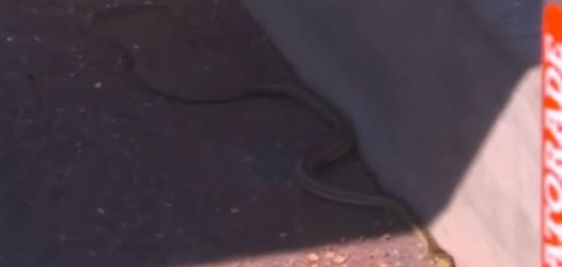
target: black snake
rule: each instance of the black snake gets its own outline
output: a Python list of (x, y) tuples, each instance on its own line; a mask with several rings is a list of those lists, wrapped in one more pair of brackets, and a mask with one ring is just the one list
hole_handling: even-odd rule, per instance
[[(335, 110), (328, 107), (325, 102), (309, 90), (287, 84), (254, 84), (247, 86), (242, 86), (243, 90), (228, 94), (211, 96), (192, 94), (183, 91), (180, 95), (167, 92), (144, 79), (136, 72), (136, 62), (132, 53), (123, 45), (109, 38), (104, 38), (111, 46), (118, 50), (125, 69), (150, 92), (170, 100), (189, 104), (198, 103), (225, 103), (258, 97), (283, 97), (292, 99), (302, 103), (314, 111), (330, 124), (337, 135), (337, 141), (330, 144), (324, 151), (302, 159), (297, 162), (298, 182), (303, 189), (316, 196), (327, 200), (350, 205), (387, 209), (395, 213), (410, 225), (415, 234), (422, 240), (428, 257), (432, 260), (436, 267), (454, 267), (455, 263), (452, 257), (438, 245), (434, 239), (418, 222), (407, 207), (400, 201), (392, 197), (381, 194), (372, 195), (342, 190), (319, 181), (311, 176), (317, 168), (331, 163), (349, 154), (355, 145), (355, 136), (351, 126)], [(162, 9), (167, 7), (160, 5), (131, 5), (129, 6), (115, 6), (109, 9), (92, 14), (89, 18), (89, 25), (94, 26), (103, 19), (126, 13), (156, 9)]]

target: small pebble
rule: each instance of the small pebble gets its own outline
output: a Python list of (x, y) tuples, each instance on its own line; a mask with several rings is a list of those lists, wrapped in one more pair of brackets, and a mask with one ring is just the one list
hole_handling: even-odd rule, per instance
[(94, 88), (98, 89), (102, 88), (103, 85), (102, 82), (97, 82), (94, 84)]
[(288, 234), (284, 232), (280, 232), (282, 233), (279, 233), (279, 237), (283, 239), (287, 237)]
[(98, 206), (97, 211), (100, 215), (104, 215), (106, 211), (104, 211), (106, 210), (100, 207), (99, 208)]
[(235, 214), (239, 213), (240, 211), (240, 209), (238, 208), (231, 208), (230, 211), (230, 213)]
[(132, 47), (134, 50), (140, 50), (140, 45), (136, 44), (133, 44)]
[(311, 262), (316, 262), (320, 260), (320, 258), (318, 254), (314, 253), (311, 253), (307, 255), (307, 260)]
[(329, 259), (333, 259), (336, 255), (333, 251), (329, 251), (325, 253), (324, 256), (325, 258)]
[(16, 39), (12, 36), (8, 36), (7, 38), (6, 36), (6, 41), (11, 43), (12, 42)]
[(332, 260), (333, 262), (337, 264), (341, 264), (345, 262), (348, 259), (345, 256), (341, 255), (336, 255)]

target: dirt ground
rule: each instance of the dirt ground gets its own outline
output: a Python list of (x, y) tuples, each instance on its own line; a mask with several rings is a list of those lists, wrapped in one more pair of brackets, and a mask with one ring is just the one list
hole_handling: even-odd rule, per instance
[[(150, 93), (129, 69), (116, 44), (129, 49), (142, 76), (166, 91), (218, 94), (240, 89), (242, 84), (262, 82), (299, 84), (297, 79), (237, 1), (186, 1), (0, 0), (0, 266), (17, 267), (133, 266), (137, 267), (200, 266), (334, 266), (417, 267), (430, 266), (423, 258), (423, 249), (405, 226), (387, 212), (334, 204), (309, 195), (295, 184), (295, 162), (301, 156), (314, 151), (334, 138), (329, 129), (303, 105), (284, 99), (256, 99), (221, 105), (188, 105), (171, 101)], [(323, 173), (325, 179), (359, 190), (374, 191), (376, 187), (359, 160), (352, 157)], [(138, 8), (119, 8), (131, 5)]]

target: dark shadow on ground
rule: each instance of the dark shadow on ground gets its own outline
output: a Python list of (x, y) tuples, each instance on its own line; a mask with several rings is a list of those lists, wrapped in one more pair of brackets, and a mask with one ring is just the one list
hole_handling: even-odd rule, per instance
[[(314, 1), (244, 0), (288, 59), (312, 88), (326, 97), (352, 119), (359, 137), (365, 161), (379, 174), (378, 178), (387, 189), (401, 197), (417, 211), (425, 222), (433, 222), (447, 206), (491, 130), (513, 94), (514, 87), (528, 68), (537, 62), (539, 47), (540, 3), (532, 1), (501, 0), (497, 1), (474, 0), (438, 1), (398, 1), (388, 2), (365, 0), (346, 2), (336, 0)], [(488, 198), (462, 194), (461, 198), (482, 200)], [(467, 200), (465, 205), (469, 206), (479, 201)]]

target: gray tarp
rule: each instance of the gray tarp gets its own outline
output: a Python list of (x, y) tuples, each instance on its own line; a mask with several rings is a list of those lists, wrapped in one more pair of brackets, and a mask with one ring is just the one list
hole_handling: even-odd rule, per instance
[(530, 71), (538, 53), (538, 33), (540, 2), (470, 0), (452, 1), (391, 1), (359, 0), (345, 1), (327, 0), (317, 1), (243, 0), (247, 6), (303, 79), (313, 89), (330, 100), (348, 116), (355, 125), (365, 160), (389, 190), (402, 197), (418, 211), (440, 243), (455, 256), (461, 267), (534, 266), (538, 264), (539, 242), (539, 91), (537, 71)]

